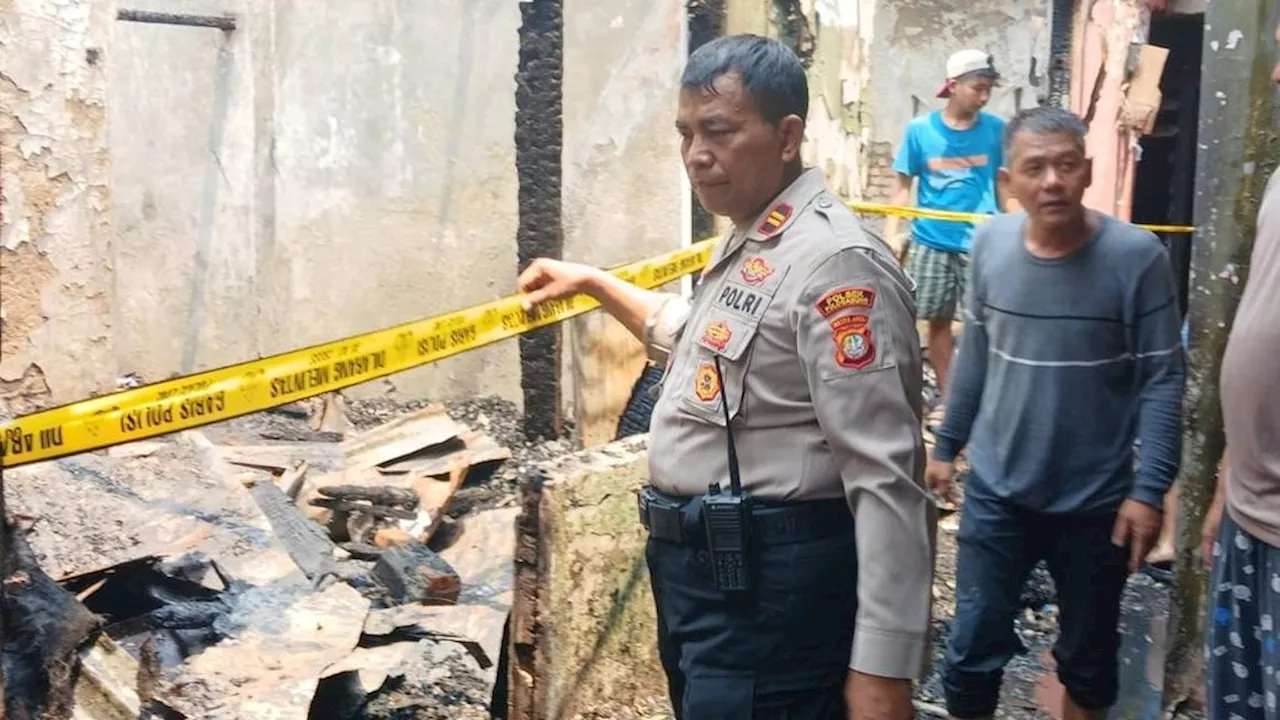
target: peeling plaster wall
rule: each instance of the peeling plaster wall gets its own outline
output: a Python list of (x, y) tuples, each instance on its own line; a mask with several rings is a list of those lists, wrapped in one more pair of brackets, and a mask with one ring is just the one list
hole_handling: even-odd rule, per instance
[(3, 326), (0, 348), (0, 414), (19, 413), (74, 399), (79, 394), (110, 389), (116, 371), (111, 331), (112, 245), (106, 115), (107, 68), (115, 4), (107, 0), (0, 0), (0, 316)]
[[(120, 372), (138, 372), (147, 381), (269, 354), (463, 307), (513, 292), (516, 273), (517, 183), (514, 136), (519, 6), (508, 0), (433, 3), (428, 11), (394, 0), (356, 4), (331, 0), (137, 0), (131, 8), (240, 15), (240, 29), (228, 36), (215, 30), (118, 24), (110, 103), (119, 278), (114, 292)], [(565, 257), (601, 264), (616, 264), (680, 246), (685, 226), (677, 137), (673, 129), (678, 73), (683, 63), (683, 3), (679, 0), (610, 2), (566, 1)], [(450, 399), (485, 393), (520, 401), (518, 344), (512, 340), (358, 388), (355, 393)]]
[(867, 53), (870, 37), (870, 25), (860, 22), (874, 11), (870, 0), (801, 0), (800, 7), (808, 20), (813, 39), (813, 51), (810, 69), (811, 100), (804, 154), (806, 163), (824, 169), (830, 188), (850, 199), (861, 196), (863, 126), (859, 116), (861, 93), (870, 66)]
[[(806, 142), (801, 151), (806, 164), (822, 168), (832, 189), (851, 199), (861, 195), (863, 129), (860, 116), (860, 98), (871, 66), (867, 53), (870, 43), (871, 26), (867, 20), (874, 15), (876, 0), (728, 0), (727, 32), (733, 33), (748, 32), (781, 39), (792, 44), (807, 62), (810, 85), (810, 111), (807, 118)], [(788, 19), (800, 32), (787, 33)]]
[(1126, 221), (1130, 218), (1135, 159), (1139, 149), (1137, 133), (1118, 125), (1124, 97), (1124, 87), (1131, 45), (1146, 42), (1150, 16), (1146, 0), (1097, 0), (1080, 6), (1073, 46), (1069, 108), (1088, 121), (1089, 131), (1086, 140), (1093, 163), (1093, 181), (1083, 199), (1086, 205)]
[(1020, 109), (1039, 105), (1038, 96), (1047, 89), (1050, 3), (1046, 0), (879, 0), (873, 21), (870, 79), (862, 98), (863, 117), (868, 129), (866, 199), (882, 200), (890, 189), (892, 156), (911, 117), (941, 108), (945, 102), (934, 95), (945, 75), (945, 58), (959, 49), (976, 48), (990, 52), (1003, 76), (1001, 86), (996, 88), (986, 110), (1008, 118)]
[[(1046, 90), (1049, 49), (1049, 0), (789, 0), (729, 0), (728, 32), (750, 32), (775, 37), (781, 36), (780, 7), (797, 6), (807, 21), (812, 44), (809, 70), (811, 103), (804, 155), (806, 162), (824, 169), (831, 187), (851, 199), (884, 200), (892, 185), (891, 159), (911, 118), (944, 105), (934, 95), (944, 74), (945, 58), (954, 51), (974, 46), (991, 52), (1005, 77), (1002, 86), (996, 89), (988, 110), (1007, 117), (1022, 108), (1038, 105), (1038, 96)], [(876, 226), (881, 219), (867, 217)]]

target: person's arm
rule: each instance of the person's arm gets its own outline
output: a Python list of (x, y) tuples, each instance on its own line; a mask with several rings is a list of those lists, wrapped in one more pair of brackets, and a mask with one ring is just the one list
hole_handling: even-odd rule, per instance
[[(887, 200), (888, 204), (895, 207), (910, 207), (913, 179), (919, 175), (920, 165), (918, 147), (912, 128), (909, 124), (892, 166), (895, 173), (893, 184)], [(899, 242), (899, 234), (902, 218), (890, 214), (886, 219), (884, 237), (900, 260), (903, 256), (908, 242)]]
[(542, 303), (562, 299), (584, 293), (598, 301), (603, 309), (624, 325), (632, 334), (643, 342), (650, 358), (657, 362), (664, 362), (689, 315), (689, 303), (679, 295), (648, 290), (627, 282), (604, 270), (580, 264), (547, 259), (537, 259), (521, 274), (517, 282), (520, 291), (527, 294), (523, 304), (527, 311)]
[[(892, 188), (888, 200), (888, 205), (895, 207), (909, 207), (911, 203), (911, 197), (913, 178), (898, 171), (895, 175)], [(886, 218), (885, 227), (885, 238), (896, 255), (901, 257), (908, 243), (904, 241), (899, 242), (899, 234), (902, 218), (896, 215), (890, 215)]]
[(1215, 492), (1210, 507), (1220, 510), (1225, 506), (1228, 466), (1228, 447), (1224, 447), (1223, 452), (1219, 463), (1217, 476), (1215, 486)]
[(960, 338), (957, 356), (952, 366), (948, 391), (944, 403), (947, 409), (942, 425), (935, 429), (935, 446), (931, 457), (943, 462), (953, 462), (967, 444), (982, 401), (987, 373), (989, 345), (984, 319), (985, 292), (982, 285), (981, 250), (985, 234), (980, 227), (973, 238), (969, 276), (966, 285), (964, 308), (964, 328)]
[(1227, 484), (1227, 478), (1229, 470), (1229, 445), (1224, 447), (1218, 468), (1214, 497), (1205, 515), (1202, 528), (1201, 547), (1201, 561), (1206, 570), (1211, 570), (1213, 563), (1213, 548), (1220, 532), (1222, 517), (1225, 511)]
[(1176, 477), (1180, 466), (1182, 443), (1182, 402), (1185, 378), (1184, 357), (1180, 333), (1181, 322), (1172, 268), (1166, 254), (1161, 252), (1139, 277), (1133, 313), (1134, 352), (1136, 356), (1139, 386), (1137, 434), (1140, 441), (1139, 466), (1129, 498), (1159, 510), (1163, 510), (1163, 499)]
[[(923, 486), (923, 442), (921, 431), (922, 362), (913, 302), (900, 271), (884, 260), (850, 247), (832, 256), (810, 274), (792, 315), (798, 350), (818, 421), (839, 468), (856, 527), (858, 608), (850, 664), (855, 686), (860, 680), (903, 695), (909, 704), (911, 680), (919, 677), (928, 651), (933, 571), (933, 505)], [(844, 302), (823, 302), (834, 297)]]

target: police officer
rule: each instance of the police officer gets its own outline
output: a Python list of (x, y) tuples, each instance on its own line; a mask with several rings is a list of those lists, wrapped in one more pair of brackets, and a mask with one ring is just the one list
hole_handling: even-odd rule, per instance
[(649, 532), (647, 557), (658, 618), (659, 649), (677, 716), (683, 720), (735, 720), (771, 718), (894, 720), (912, 717), (911, 689), (927, 662), (932, 576), (933, 506), (923, 488), (924, 452), (921, 434), (921, 361), (911, 286), (885, 244), (863, 234), (856, 217), (799, 158), (809, 104), (805, 72), (797, 56), (776, 41), (748, 35), (722, 37), (696, 50), (683, 73), (677, 120), (688, 175), (704, 208), (733, 220), (733, 230), (719, 243), (691, 299), (642, 289), (592, 267), (546, 259), (535, 260), (518, 279), (528, 305), (586, 292), (628, 327), (667, 370), (650, 424), (650, 486), (641, 494), (641, 517)]

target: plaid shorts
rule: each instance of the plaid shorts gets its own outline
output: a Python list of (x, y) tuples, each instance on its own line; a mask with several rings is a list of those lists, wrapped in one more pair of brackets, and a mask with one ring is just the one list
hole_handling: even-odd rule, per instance
[(964, 296), (969, 263), (968, 254), (943, 251), (912, 242), (909, 248), (906, 269), (917, 285), (916, 292), (917, 315), (920, 319), (950, 321), (954, 319)]

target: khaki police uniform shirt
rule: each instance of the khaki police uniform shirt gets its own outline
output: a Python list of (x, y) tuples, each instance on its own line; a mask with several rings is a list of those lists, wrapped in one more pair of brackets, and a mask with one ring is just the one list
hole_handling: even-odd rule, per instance
[[(901, 272), (886, 245), (865, 236), (855, 215), (826, 187), (821, 172), (813, 168), (796, 180), (751, 227), (736, 230), (718, 245), (690, 302), (674, 295), (647, 320), (645, 343), (655, 361), (670, 361), (650, 423), (650, 482), (661, 491), (680, 496), (702, 495), (713, 480), (728, 488), (724, 402), (732, 419), (744, 490), (754, 497), (784, 502), (846, 497), (855, 518), (858, 560), (858, 610), (850, 667), (863, 673), (896, 678), (918, 678), (926, 663), (932, 591), (933, 505), (922, 483), (925, 457), (920, 427), (922, 368), (911, 281)], [(717, 383), (714, 358), (720, 357), (724, 392)]]

